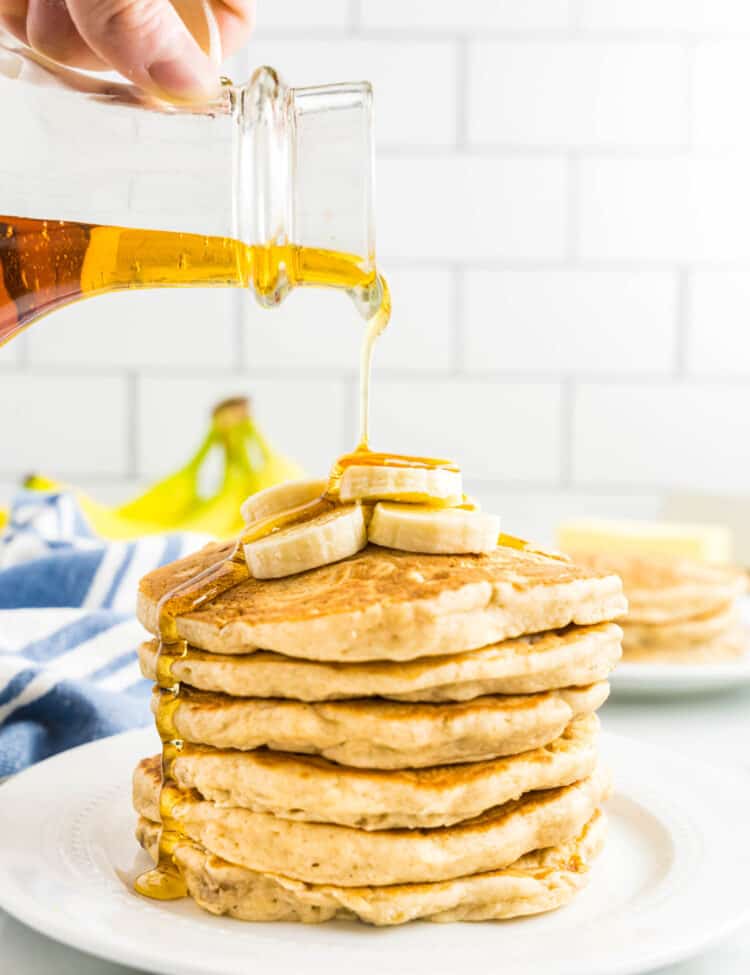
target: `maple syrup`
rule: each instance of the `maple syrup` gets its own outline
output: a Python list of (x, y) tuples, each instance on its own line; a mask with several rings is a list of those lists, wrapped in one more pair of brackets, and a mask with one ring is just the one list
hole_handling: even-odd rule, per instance
[(251, 287), (262, 305), (277, 305), (290, 289), (300, 286), (334, 287), (350, 291), (362, 313), (375, 323), (378, 335), (387, 324), (390, 308), (387, 288), (374, 271), (363, 270), (363, 260), (355, 255), (296, 245), (249, 245), (232, 238), (0, 215), (0, 346), (48, 312), (83, 298), (120, 290), (188, 286)]
[(369, 449), (369, 389), (374, 343), (387, 326), (390, 314), (390, 297), (384, 278), (378, 277), (377, 286), (380, 300), (370, 317), (363, 340), (360, 361), (360, 439), (355, 451), (340, 457), (332, 468), (326, 490), (319, 498), (263, 519), (248, 526), (229, 554), (205, 570), (164, 595), (158, 605), (159, 642), (156, 667), (159, 698), (156, 714), (156, 724), (162, 743), (162, 780), (159, 802), (161, 823), (157, 866), (138, 878), (135, 888), (140, 894), (157, 899), (175, 899), (186, 895), (186, 885), (173, 856), (178, 845), (194, 843), (183, 832), (174, 813), (176, 805), (186, 797), (174, 780), (174, 763), (186, 747), (175, 724), (175, 714), (180, 702), (180, 683), (172, 672), (173, 663), (190, 655), (187, 640), (180, 637), (177, 626), (177, 617), (196, 610), (250, 577), (243, 546), (283, 529), (305, 522), (334, 509), (338, 502), (340, 480), (345, 470), (353, 465), (381, 465), (397, 467), (459, 469), (449, 460), (374, 452)]

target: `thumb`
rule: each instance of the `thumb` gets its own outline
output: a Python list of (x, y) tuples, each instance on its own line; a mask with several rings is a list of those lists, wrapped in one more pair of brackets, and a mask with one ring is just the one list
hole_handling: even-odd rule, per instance
[(69, 12), (80, 34), (98, 56), (141, 88), (171, 100), (188, 101), (204, 99), (213, 95), (220, 87), (216, 68), (191, 34), (169, 0), (66, 0)]

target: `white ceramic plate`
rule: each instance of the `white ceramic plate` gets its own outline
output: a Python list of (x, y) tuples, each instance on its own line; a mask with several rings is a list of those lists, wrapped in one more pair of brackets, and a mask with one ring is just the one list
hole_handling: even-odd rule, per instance
[(349, 922), (316, 926), (249, 924), (204, 914), (190, 900), (165, 904), (142, 899), (132, 892), (132, 880), (148, 863), (133, 839), (134, 815), (130, 808), (130, 773), (138, 758), (155, 750), (153, 731), (132, 732), (75, 749), (33, 767), (0, 787), (0, 908), (52, 938), (107, 959), (156, 972), (203, 975), (257, 972), (341, 975), (376, 973), (455, 973), (459, 971), (501, 971), (506, 975), (617, 975), (648, 971), (690, 956), (731, 931), (750, 915), (745, 881), (750, 869), (750, 849), (745, 841), (750, 783), (733, 772), (721, 772), (622, 738), (604, 735), (604, 751), (619, 788), (609, 806), (611, 835), (587, 888), (570, 906), (555, 913), (517, 921), (455, 925), (414, 924), (402, 928), (375, 929)]
[(654, 664), (621, 662), (609, 678), (613, 694), (625, 694), (639, 696), (652, 695), (656, 696), (710, 693), (729, 690), (750, 684), (750, 652), (743, 657), (727, 663), (692, 665), (684, 664)]
[(747, 650), (744, 656), (735, 660), (713, 664), (669, 664), (620, 662), (609, 678), (613, 692), (639, 696), (654, 695), (675, 695), (709, 693), (728, 690), (750, 684), (750, 597), (742, 597), (740, 604), (743, 620), (747, 630)]

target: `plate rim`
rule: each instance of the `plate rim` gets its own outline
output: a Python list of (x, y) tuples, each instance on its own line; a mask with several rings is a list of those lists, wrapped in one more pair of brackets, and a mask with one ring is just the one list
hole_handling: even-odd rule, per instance
[(621, 660), (608, 677), (612, 691), (626, 693), (659, 693), (664, 694), (729, 692), (746, 688), (750, 681), (750, 652), (737, 660), (708, 664), (677, 664), (638, 662)]
[[(34, 898), (18, 887), (18, 883), (4, 867), (0, 857), (0, 909), (35, 932), (89, 955), (114, 963), (170, 975), (206, 975), (206, 967), (179, 959), (170, 964), (165, 957), (155, 957), (149, 948), (140, 949), (132, 940), (118, 938), (116, 932), (100, 933), (96, 926), (73, 928), (64, 918), (58, 919), (46, 908), (39, 908)], [(671, 942), (662, 946), (654, 945), (644, 957), (611, 964), (605, 975), (637, 975), (691, 958), (720, 942), (750, 921), (750, 900), (732, 916), (725, 917), (722, 923), (699, 933), (691, 928), (685, 940), (677, 947)], [(50, 757), (28, 768), (0, 784), (0, 805), (6, 790), (16, 791), (17, 785), (44, 775), (48, 766), (70, 763), (74, 754), (97, 749), (105, 750), (115, 742), (124, 747), (125, 740), (132, 739), (134, 743), (153, 738), (153, 728), (145, 726), (89, 742)], [(688, 759), (672, 749), (651, 745), (630, 736), (605, 731), (600, 739), (606, 756), (617, 749), (644, 753), (667, 762), (675, 762), (701, 770), (712, 778), (717, 777), (717, 770), (705, 762)], [(732, 778), (732, 782), (724, 782), (724, 787), (730, 789), (734, 786), (750, 800), (750, 783), (739, 767), (731, 765), (720, 768), (723, 779)], [(638, 798), (625, 791), (615, 790), (625, 797), (643, 805)], [(9, 843), (4, 836), (0, 836), (0, 849)]]
[(734, 659), (712, 663), (693, 664), (685, 663), (650, 663), (646, 660), (633, 661), (622, 658), (608, 677), (613, 689), (625, 693), (662, 693), (705, 692), (710, 693), (742, 687), (750, 682), (750, 593), (745, 593), (736, 598), (748, 636), (748, 647), (742, 655)]

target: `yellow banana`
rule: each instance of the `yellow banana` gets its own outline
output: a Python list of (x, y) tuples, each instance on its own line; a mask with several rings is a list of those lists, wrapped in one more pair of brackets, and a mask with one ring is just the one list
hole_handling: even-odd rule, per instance
[[(233, 399), (219, 404), (214, 411), (210, 428), (193, 457), (182, 467), (125, 504), (115, 507), (103, 505), (79, 490), (75, 492), (82, 510), (96, 532), (106, 538), (121, 539), (168, 531), (190, 531), (206, 533), (219, 538), (231, 537), (243, 528), (240, 507), (248, 496), (265, 487), (302, 476), (302, 469), (270, 446), (249, 415), (247, 400)], [(222, 481), (213, 495), (201, 495), (200, 478), (203, 466), (212, 448), (222, 450), (224, 466)], [(54, 490), (68, 486), (38, 475), (26, 479), (25, 486), (36, 490)]]
[(65, 486), (60, 482), (55, 481), (42, 475), (34, 474), (30, 474), (23, 479), (23, 487), (28, 489), (42, 491), (53, 491)]
[(241, 507), (246, 498), (266, 486), (301, 477), (301, 468), (271, 448), (248, 414), (246, 402), (238, 403), (229, 401), (226, 406), (227, 416), (215, 418), (218, 439), (225, 451), (225, 470), (222, 484), (216, 495), (202, 503), (182, 524), (187, 530), (207, 532), (220, 537), (227, 537), (239, 533), (243, 527)]
[(304, 476), (304, 471), (301, 466), (271, 448), (267, 441), (254, 424), (250, 421), (252, 444), (263, 456), (263, 463), (257, 471), (257, 483), (254, 490), (260, 490), (290, 480), (297, 480)]
[(164, 523), (166, 518), (171, 522), (177, 523), (200, 502), (199, 477), (202, 466), (210, 450), (217, 442), (215, 430), (212, 426), (194, 456), (181, 468), (150, 487), (140, 495), (116, 509), (116, 515), (128, 521)]

